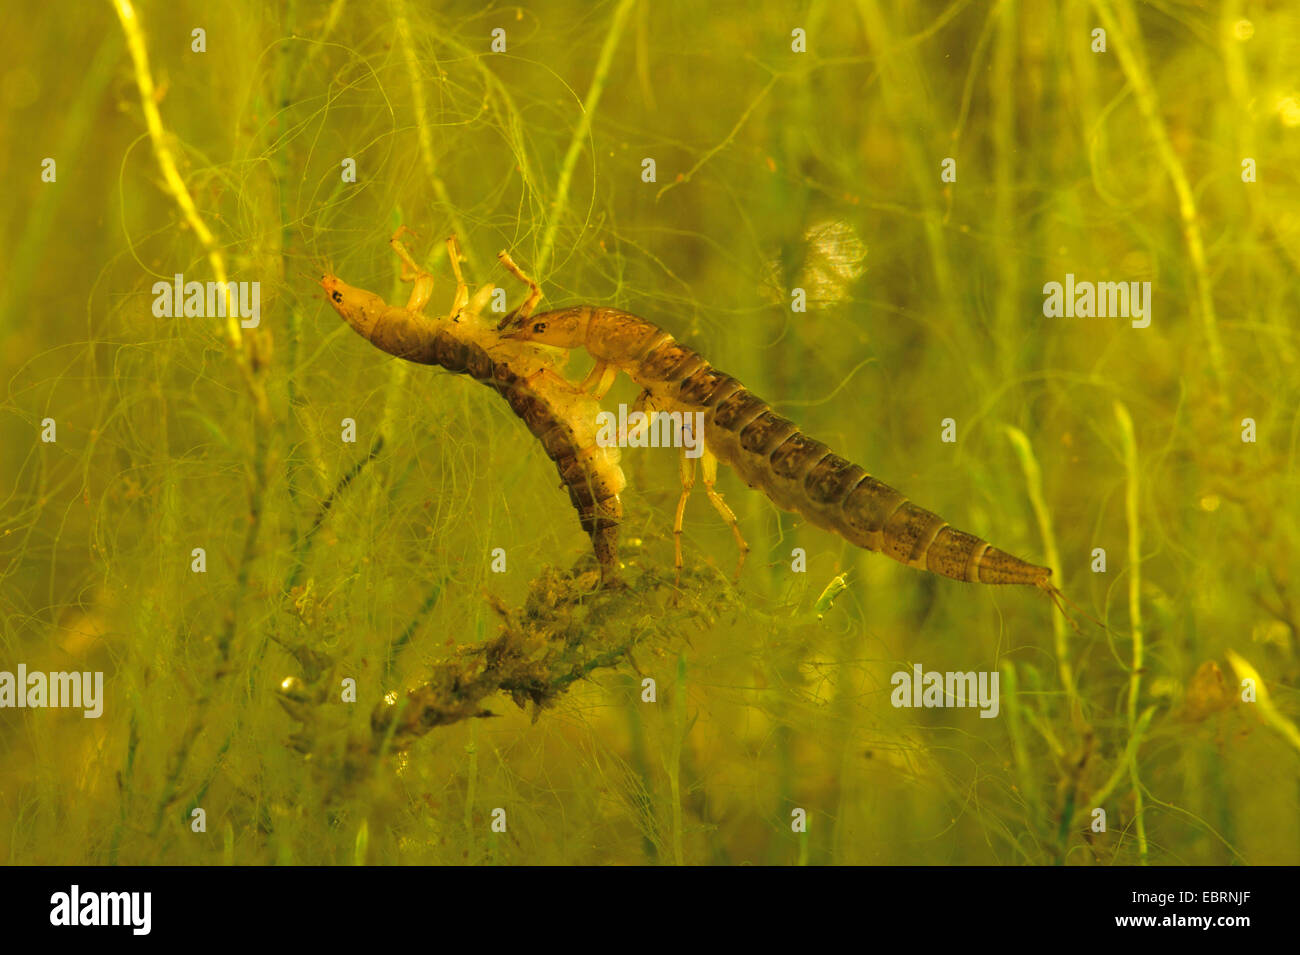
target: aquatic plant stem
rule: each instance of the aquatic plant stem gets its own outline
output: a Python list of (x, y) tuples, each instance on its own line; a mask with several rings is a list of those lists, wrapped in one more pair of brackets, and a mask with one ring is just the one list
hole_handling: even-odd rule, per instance
[[(417, 128), (421, 159), (428, 179), (438, 201), (447, 209), (454, 233), (467, 239), (470, 234), (442, 178), (438, 175), (420, 70), (412, 36), (405, 0), (391, 0), (391, 7), (399, 44), (411, 88)], [(462, 254), (472, 269), (478, 268), (472, 244), (467, 241), (462, 247)]]
[(202, 218), (178, 170), (157, 105), (158, 95), (152, 79), (144, 34), (130, 0), (113, 0), (115, 10), (127, 39), (148, 132), (166, 186), (206, 252), (215, 280), (221, 283), (226, 297), (226, 336), (254, 403), (254, 444), (249, 493), (249, 520), (238, 565), (234, 598), (218, 640), (219, 659), (207, 689), (198, 700), (192, 718), (174, 758), (155, 813), (152, 834), (159, 832), (166, 809), (178, 796), (182, 777), (194, 744), (200, 734), (217, 684), (229, 671), (230, 650), (237, 632), (239, 608), (248, 585), (249, 569), (254, 558), (263, 516), (271, 418), (263, 377), (266, 366), (257, 349), (248, 347), (256, 339), (244, 337), (219, 243)]
[[(1127, 707), (1127, 716), (1130, 738), (1138, 735), (1137, 708), (1144, 657), (1144, 649), (1140, 595), (1141, 587), (1141, 558), (1140, 545), (1138, 459), (1132, 420), (1125, 406), (1118, 400), (1115, 404), (1115, 412), (1119, 425), (1127, 479), (1126, 490), (1126, 519), (1128, 528), (1129, 612), (1132, 637), (1132, 656)], [(1136, 830), (1141, 864), (1148, 864), (1148, 849), (1143, 812), (1143, 794), (1139, 779), (1136, 746), (1127, 753), (1135, 802)]]
[(174, 155), (169, 144), (157, 104), (158, 96), (150, 71), (146, 43), (138, 18), (129, 0), (112, 0), (126, 37), (133, 63), (136, 83), (139, 89), (144, 116), (153, 149), (167, 188), (205, 250), (216, 281), (222, 284), (227, 299), (226, 316), (226, 333), (231, 346), (238, 351), (243, 350), (243, 337), (237, 309), (228, 282), (224, 258), (215, 237), (201, 216), (185, 183), (178, 170)]
[[(1092, 4), (1114, 48), (1121, 67), (1133, 91), (1139, 108), (1145, 120), (1159, 160), (1170, 177), (1175, 190), (1190, 262), (1196, 279), (1198, 298), (1210, 362), (1216, 385), (1221, 385), (1225, 375), (1223, 353), (1218, 330), (1209, 274), (1193, 191), (1186, 174), (1174, 150), (1164, 123), (1154, 88), (1140, 57), (1140, 36), (1130, 34), (1123, 30), (1108, 0), (1093, 0)], [(1127, 21), (1136, 23), (1135, 13), (1129, 7)]]
[(553, 207), (533, 269), (534, 273), (543, 273), (550, 262), (559, 226), (566, 210), (573, 176), (578, 158), (586, 141), (589, 137), (592, 119), (604, 89), (612, 60), (628, 17), (637, 0), (621, 0), (614, 13), (597, 61), (596, 68), (583, 104), (582, 113), (575, 128), (564, 158), (557, 183)]
[[(1056, 543), (1050, 514), (1044, 497), (1041, 470), (1028, 437), (1021, 430), (1009, 425), (1005, 430), (1017, 454), (1025, 477), (1027, 490), (1035, 515), (1043, 542), (1047, 565), (1051, 570), (1055, 580), (1060, 581), (1063, 575)], [(1065, 621), (1063, 614), (1052, 614), (1055, 650), (1061, 682), (1073, 713), (1078, 704), (1077, 691), (1069, 654)]]

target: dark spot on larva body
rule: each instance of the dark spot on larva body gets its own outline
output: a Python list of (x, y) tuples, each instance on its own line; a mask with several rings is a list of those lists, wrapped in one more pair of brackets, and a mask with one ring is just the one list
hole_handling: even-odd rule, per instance
[(517, 390), (517, 386), (521, 380), (505, 362), (496, 361), (493, 365), (491, 371), (491, 384), (504, 393)]
[(678, 397), (682, 402), (699, 407), (710, 407), (729, 396), (742, 387), (738, 381), (725, 373), (706, 365), (682, 381), (680, 387)]
[(536, 435), (550, 425), (553, 418), (546, 406), (533, 395), (524, 389), (517, 387), (502, 390), (503, 395), (514, 412), (528, 427), (531, 433)]
[(1051, 569), (1034, 565), (992, 546), (988, 546), (980, 556), (978, 568), (978, 581), (987, 584), (1006, 584), (1043, 585), (1051, 579)]
[(740, 433), (740, 444), (745, 451), (765, 458), (794, 433), (798, 431), (798, 427), (790, 420), (768, 410), (749, 423)]
[(822, 459), (831, 453), (827, 446), (800, 433), (792, 435), (770, 455), (769, 459), (773, 472), (782, 479), (798, 482)]
[(866, 474), (864, 469), (842, 457), (832, 453), (823, 458), (808, 474), (805, 480), (805, 489), (812, 500), (821, 506), (832, 506), (841, 502)]
[(642, 358), (634, 376), (639, 381), (666, 382), (687, 377), (704, 365), (704, 360), (694, 351), (670, 338), (653, 348)]
[(540, 428), (536, 435), (541, 442), (549, 457), (556, 459), (557, 455), (570, 450), (576, 451), (572, 431), (567, 425), (557, 421), (552, 428)]
[(901, 563), (913, 563), (920, 558), (945, 522), (936, 515), (908, 501), (899, 507), (887, 521), (883, 529), (884, 538), (882, 552)]
[(886, 520), (906, 499), (899, 491), (868, 475), (850, 492), (843, 505), (845, 525), (860, 542), (880, 532)]
[(669, 335), (656, 325), (622, 310), (602, 307), (593, 310), (587, 330), (587, 348), (597, 357), (616, 361), (620, 363), (630, 363), (638, 361), (660, 342), (672, 339)]
[(465, 342), (445, 330), (440, 330), (435, 334), (434, 349), (437, 363), (448, 370), (455, 373), (464, 373), (466, 369), (466, 355), (467, 347)]
[(732, 432), (737, 432), (755, 418), (768, 409), (768, 405), (760, 398), (747, 390), (742, 388), (723, 401), (717, 404), (714, 410), (713, 421), (716, 426)]
[(984, 543), (979, 537), (949, 526), (940, 531), (931, 545), (927, 554), (927, 568), (931, 571), (953, 579), (971, 581), (972, 560), (976, 552)]
[(590, 485), (584, 480), (586, 474), (580, 463), (575, 460), (560, 471), (562, 479), (568, 489), (572, 503), (576, 507), (585, 512), (595, 504), (596, 498)]
[(482, 347), (475, 344), (469, 344), (466, 350), (466, 371), (478, 381), (488, 381), (493, 376), (494, 364), (492, 359)]

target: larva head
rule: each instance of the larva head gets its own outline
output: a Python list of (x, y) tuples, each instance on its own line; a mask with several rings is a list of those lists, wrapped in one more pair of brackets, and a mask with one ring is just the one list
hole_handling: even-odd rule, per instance
[(369, 340), (377, 317), (388, 305), (377, 295), (349, 285), (331, 273), (323, 274), (318, 282), (325, 291), (327, 299), (338, 314), (361, 335)]
[(530, 342), (569, 349), (585, 347), (588, 322), (588, 317), (584, 309), (574, 309), (545, 313), (522, 321), (505, 331), (501, 337), (511, 340)]

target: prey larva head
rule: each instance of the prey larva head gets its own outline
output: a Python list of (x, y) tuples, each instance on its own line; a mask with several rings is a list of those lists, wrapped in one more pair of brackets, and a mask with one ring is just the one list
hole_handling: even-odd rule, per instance
[(318, 282), (325, 291), (328, 301), (335, 310), (345, 321), (366, 338), (370, 338), (376, 316), (387, 307), (380, 296), (349, 285), (330, 272), (322, 275)]
[(550, 313), (519, 321), (504, 332), (502, 337), (513, 341), (524, 341), (570, 349), (581, 347), (585, 345), (587, 322), (586, 316), (581, 313), (567, 314), (559, 313)]

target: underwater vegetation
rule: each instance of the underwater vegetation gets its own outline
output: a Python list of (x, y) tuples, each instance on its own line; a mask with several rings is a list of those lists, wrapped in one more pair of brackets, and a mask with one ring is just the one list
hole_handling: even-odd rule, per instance
[(0, 218), (0, 853), (9, 864), (1295, 864), (1300, 861), (1299, 511), (1300, 373), (1300, 10), (1242, 0), (1171, 6), (1112, 0), (756, 3), (737, 9), (640, 0), (522, 5), (287, 0), (214, 4), (102, 0), (71, 17), (26, 8), (0, 35), (0, 167), (12, 192)]

